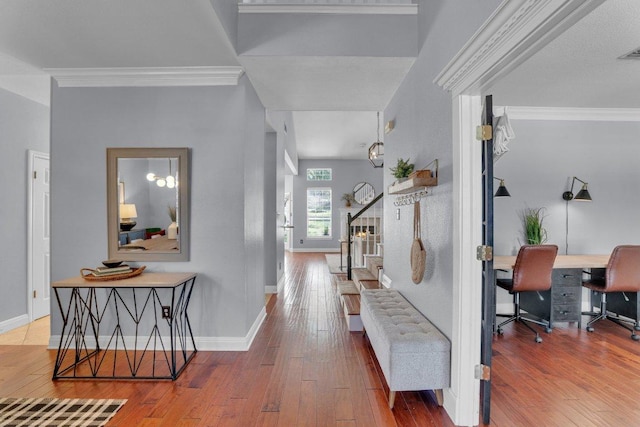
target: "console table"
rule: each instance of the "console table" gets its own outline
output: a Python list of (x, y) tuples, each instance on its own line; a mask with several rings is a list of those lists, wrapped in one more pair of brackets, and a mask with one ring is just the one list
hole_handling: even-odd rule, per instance
[(63, 320), (63, 326), (52, 379), (176, 379), (197, 352), (187, 309), (196, 278), (196, 273), (144, 273), (138, 276), (121, 280), (103, 281), (88, 281), (79, 276), (51, 283)]

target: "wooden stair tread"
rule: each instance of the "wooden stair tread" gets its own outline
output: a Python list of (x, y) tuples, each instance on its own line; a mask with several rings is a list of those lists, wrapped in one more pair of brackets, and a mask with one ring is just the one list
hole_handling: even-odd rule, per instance
[(346, 294), (348, 295), (341, 295), (344, 302), (345, 312), (348, 315), (360, 315), (360, 295), (352, 295)]
[(377, 280), (360, 280), (360, 285), (365, 289), (380, 289), (382, 288), (381, 283)]

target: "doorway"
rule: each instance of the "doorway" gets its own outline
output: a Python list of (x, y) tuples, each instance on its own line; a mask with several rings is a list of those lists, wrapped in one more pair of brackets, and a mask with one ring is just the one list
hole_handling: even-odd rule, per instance
[(50, 184), (50, 167), (49, 154), (29, 150), (29, 156), (28, 178), (28, 282), (27, 291), (29, 322), (50, 315)]

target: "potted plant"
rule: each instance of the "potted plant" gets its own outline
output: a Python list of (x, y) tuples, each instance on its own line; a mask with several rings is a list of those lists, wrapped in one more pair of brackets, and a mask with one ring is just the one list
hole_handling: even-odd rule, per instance
[(409, 163), (410, 157), (405, 160), (399, 157), (396, 167), (389, 168), (394, 177), (398, 179), (398, 182), (402, 182), (413, 172), (414, 168), (414, 163)]
[(347, 207), (351, 207), (352, 203), (355, 202), (355, 198), (353, 194), (351, 193), (344, 193), (341, 199), (345, 201), (345, 206)]
[(544, 244), (547, 240), (547, 233), (542, 224), (544, 217), (543, 212), (544, 208), (526, 208), (523, 212), (522, 217), (523, 221), (524, 233), (526, 244)]

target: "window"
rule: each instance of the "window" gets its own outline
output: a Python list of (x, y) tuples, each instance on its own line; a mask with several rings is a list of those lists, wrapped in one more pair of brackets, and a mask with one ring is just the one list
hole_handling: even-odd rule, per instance
[(307, 181), (332, 181), (332, 168), (311, 168), (307, 170)]
[(307, 237), (331, 237), (331, 219), (332, 215), (331, 196), (332, 190), (329, 188), (307, 188)]

